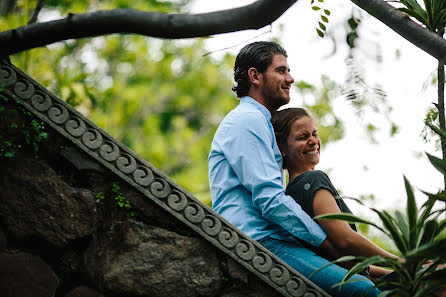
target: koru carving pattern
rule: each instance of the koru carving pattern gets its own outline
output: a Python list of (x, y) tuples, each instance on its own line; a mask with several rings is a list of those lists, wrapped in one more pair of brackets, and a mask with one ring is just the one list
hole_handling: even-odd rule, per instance
[(0, 64), (0, 81), (4, 95), (17, 101), (57, 131), (76, 144), (83, 150), (141, 192), (147, 197), (186, 224), (247, 269), (255, 274), (285, 296), (330, 296), (298, 273), (258, 243), (250, 238), (208, 207), (171, 180), (164, 174), (113, 138), (66, 103), (51, 93), (16, 67), (2, 60)]

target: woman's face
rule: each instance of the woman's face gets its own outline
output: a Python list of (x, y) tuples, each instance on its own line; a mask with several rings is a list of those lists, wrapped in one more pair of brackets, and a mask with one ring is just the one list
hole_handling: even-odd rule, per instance
[(287, 139), (287, 143), (284, 152), (286, 156), (288, 169), (291, 174), (291, 170), (298, 174), (300, 174), (314, 169), (315, 165), (319, 163), (320, 155), (321, 141), (318, 135), (316, 126), (314, 120), (308, 116), (304, 116), (294, 122), (291, 126), (290, 132)]

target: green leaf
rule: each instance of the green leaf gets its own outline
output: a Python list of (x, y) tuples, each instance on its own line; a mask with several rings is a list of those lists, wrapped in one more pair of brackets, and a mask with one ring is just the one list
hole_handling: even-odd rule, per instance
[(435, 221), (437, 220), (428, 220), (424, 226), (424, 232), (420, 241), (420, 245), (430, 242), (438, 235), (438, 230), (439, 224)]
[(375, 227), (384, 233), (387, 234), (387, 232), (379, 226), (365, 219), (360, 218), (350, 213), (333, 213), (329, 214), (325, 214), (317, 216), (313, 219), (317, 220), (320, 219), (324, 219), (339, 220), (346, 221), (349, 223), (361, 223), (374, 226)]
[(392, 239), (399, 250), (399, 251), (403, 253), (403, 252), (407, 251), (407, 246), (406, 242), (403, 241), (403, 237), (402, 237), (391, 216), (385, 211), (379, 211), (375, 209), (371, 209), (373, 210), (378, 214), (384, 226), (390, 234)]
[(396, 9), (405, 13), (410, 16), (414, 17), (420, 22), (426, 26), (428, 26), (428, 24), (426, 22), (426, 18), (425, 18), (414, 10), (413, 9), (401, 8)]
[(404, 238), (407, 243), (409, 242), (409, 230), (406, 218), (402, 212), (398, 210), (396, 210), (395, 215), (398, 226)]
[(349, 255), (351, 256), (344, 256), (339, 258), (324, 265), (318, 269), (314, 271), (310, 274), (309, 279), (311, 279), (311, 277), (323, 269), (327, 267), (337, 263), (348, 262), (353, 261), (358, 259), (358, 257)]
[(351, 30), (354, 31), (356, 30), (358, 26), (360, 21), (356, 18), (352, 17), (350, 18), (349, 18), (347, 22)]
[(428, 153), (426, 153), (427, 156), (432, 165), (444, 175), (446, 175), (446, 161), (443, 160), (431, 155)]
[(316, 6), (312, 6), (312, 9), (315, 11), (317, 11), (321, 9), (321, 8)]
[(379, 256), (375, 256), (367, 258), (361, 262), (358, 263), (353, 266), (344, 277), (340, 284), (342, 286), (345, 282), (345, 281), (349, 279), (356, 274), (359, 273), (371, 265), (377, 264), (377, 265), (385, 263), (389, 261), (390, 259), (383, 258)]
[(446, 226), (446, 219), (443, 219), (439, 224), (439, 232), (441, 233)]
[(323, 22), (324, 21), (326, 23), (330, 22), (329, 21), (327, 17), (323, 15), (320, 16)]
[(324, 33), (320, 30), (317, 28), (316, 29), (317, 33), (322, 39), (324, 37)]
[(416, 245), (418, 229), (417, 231), (418, 224), (417, 223), (418, 211), (416, 203), (414, 194), (411, 186), (409, 182), (405, 176), (404, 175), (404, 180), (406, 191), (407, 197), (407, 201), (406, 216), (408, 220), (409, 230), (409, 242), (410, 242), (409, 246), (413, 249)]
[(412, 258), (418, 259), (423, 258), (427, 258), (444, 257), (444, 252), (446, 249), (446, 238), (442, 238), (433, 242), (427, 243), (409, 251), (403, 255), (406, 258), (410, 260)]
[(325, 31), (326, 29), (326, 27), (323, 23), (319, 22), (319, 25), (321, 29)]
[(330, 10), (324, 9), (324, 13), (329, 16), (331, 14)]

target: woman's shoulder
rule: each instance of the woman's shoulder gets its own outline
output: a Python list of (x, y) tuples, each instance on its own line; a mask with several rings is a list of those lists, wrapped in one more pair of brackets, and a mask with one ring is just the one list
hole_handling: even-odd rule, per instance
[(297, 183), (306, 182), (312, 180), (329, 180), (329, 179), (326, 173), (320, 170), (313, 170), (304, 173), (296, 177), (291, 183)]
[(311, 171), (310, 171), (306, 173), (308, 178), (319, 178), (328, 179), (328, 175), (323, 171), (319, 170), (313, 170)]

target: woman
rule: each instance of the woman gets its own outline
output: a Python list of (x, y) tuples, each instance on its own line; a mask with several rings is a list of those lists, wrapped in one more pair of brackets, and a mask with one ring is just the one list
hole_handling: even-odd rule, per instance
[[(283, 158), (283, 168), (288, 170), (290, 181), (285, 192), (295, 199), (308, 214), (312, 217), (328, 213), (351, 212), (342, 199), (334, 199), (339, 196), (327, 175), (323, 172), (315, 169), (320, 159), (321, 140), (318, 136), (316, 124), (314, 120), (304, 108), (290, 108), (276, 112), (271, 119), (275, 132), (277, 142)], [(344, 221), (334, 220), (318, 220), (318, 224), (323, 228), (329, 239), (339, 251), (341, 255), (370, 256), (380, 255), (378, 256), (398, 258), (379, 247), (360, 234), (356, 232), (356, 227)], [(388, 274), (390, 270), (377, 267), (370, 267), (370, 279), (376, 279)], [(369, 277), (367, 270), (364, 274)]]

